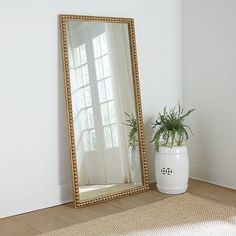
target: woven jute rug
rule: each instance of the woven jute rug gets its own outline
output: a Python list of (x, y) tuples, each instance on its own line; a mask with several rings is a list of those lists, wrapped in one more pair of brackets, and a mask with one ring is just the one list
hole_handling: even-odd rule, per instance
[(182, 236), (186, 235), (193, 236), (205, 236), (212, 235), (216, 236), (220, 235), (227, 236), (236, 236), (236, 208), (220, 204), (216, 202), (203, 199), (187, 193), (186, 194), (175, 196), (162, 201), (156, 202), (116, 214), (103, 217), (83, 223), (44, 234), (44, 236), (80, 236), (99, 235), (110, 236), (121, 235), (138, 236), (142, 235), (149, 236), (157, 235), (164, 236)]

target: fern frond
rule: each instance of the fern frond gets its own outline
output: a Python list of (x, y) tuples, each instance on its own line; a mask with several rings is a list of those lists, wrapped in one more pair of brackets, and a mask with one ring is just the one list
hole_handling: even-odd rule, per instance
[(183, 118), (187, 117), (189, 114), (196, 110), (197, 109), (192, 109), (190, 110), (180, 117), (181, 120), (183, 120)]
[[(184, 118), (190, 114), (196, 109), (192, 109), (185, 113), (183, 107), (182, 108), (179, 101), (177, 111), (176, 110), (177, 105), (176, 107), (170, 109), (168, 113), (166, 107), (164, 107), (163, 113), (158, 112), (158, 118), (152, 123), (153, 127), (154, 128), (158, 127), (150, 143), (154, 143), (157, 151), (159, 150), (159, 146), (161, 145), (165, 146), (170, 145), (171, 149), (174, 145), (178, 145), (178, 146), (182, 145), (182, 144), (184, 140), (188, 140), (189, 136), (187, 129), (190, 130), (191, 134), (193, 134), (191, 128), (187, 125), (182, 122), (184, 122)], [(162, 141), (161, 139), (162, 136)]]

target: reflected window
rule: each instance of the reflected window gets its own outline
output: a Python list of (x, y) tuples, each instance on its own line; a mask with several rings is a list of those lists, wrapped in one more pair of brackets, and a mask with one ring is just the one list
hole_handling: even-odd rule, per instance
[(96, 135), (94, 117), (92, 102), (91, 90), (90, 83), (88, 65), (87, 60), (86, 45), (82, 44), (74, 49), (74, 64), (73, 73), (74, 77), (72, 87), (72, 93), (75, 98), (76, 104), (76, 108), (74, 108), (74, 122), (78, 124), (79, 123), (81, 127), (82, 140), (85, 151), (91, 151), (96, 150)]
[(119, 146), (118, 141), (117, 129), (115, 112), (115, 108), (112, 81), (111, 70), (108, 52), (108, 48), (106, 32), (104, 32), (93, 39), (93, 47), (96, 75), (100, 106), (102, 121), (104, 136), (105, 144), (105, 148), (111, 148)]

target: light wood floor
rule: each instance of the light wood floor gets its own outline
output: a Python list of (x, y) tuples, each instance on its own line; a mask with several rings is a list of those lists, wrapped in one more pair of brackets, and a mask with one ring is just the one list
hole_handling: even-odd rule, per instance
[[(163, 200), (172, 196), (159, 193), (156, 189), (155, 185), (151, 185), (151, 191), (127, 197), (92, 206), (79, 209), (74, 209), (72, 203), (49, 208), (8, 218), (2, 219), (0, 221), (0, 236), (28, 236), (35, 235), (79, 223), (88, 221), (100, 217), (116, 213), (150, 203)], [(188, 192), (197, 196), (212, 200), (236, 207), (236, 191), (199, 181), (190, 179), (189, 184)]]

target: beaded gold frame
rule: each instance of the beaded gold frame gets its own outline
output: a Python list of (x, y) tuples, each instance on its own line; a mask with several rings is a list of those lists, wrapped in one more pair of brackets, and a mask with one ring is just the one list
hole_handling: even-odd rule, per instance
[[(149, 190), (148, 179), (147, 163), (146, 156), (146, 150), (144, 138), (144, 133), (141, 100), (139, 78), (137, 57), (135, 37), (135, 33), (134, 20), (131, 18), (101, 17), (97, 16), (65, 15), (60, 15), (61, 37), (62, 54), (64, 74), (65, 92), (67, 112), (67, 116), (69, 135), (70, 154), (72, 171), (73, 196), (75, 208), (82, 207), (99, 203), (114, 199)], [(128, 25), (130, 45), (132, 68), (133, 81), (135, 94), (135, 102), (137, 114), (137, 119), (139, 138), (140, 142), (139, 143), (140, 156), (141, 160), (142, 178), (143, 185), (138, 187), (131, 188), (131, 189), (105, 196), (96, 198), (91, 200), (80, 201), (79, 188), (79, 183), (77, 167), (76, 154), (74, 135), (73, 114), (72, 107), (69, 66), (68, 55), (67, 32), (67, 21), (69, 20), (97, 21), (103, 22), (118, 23), (125, 23)]]

